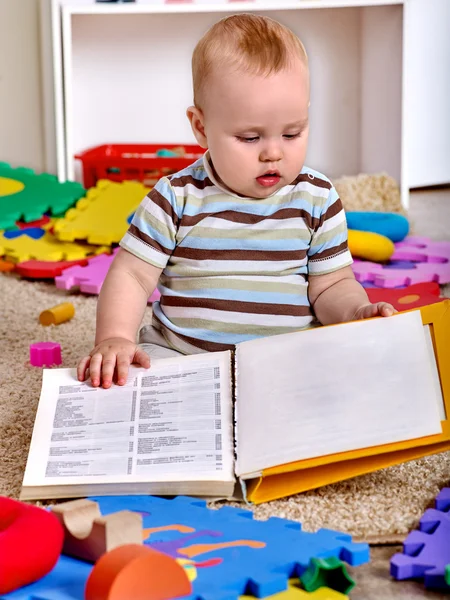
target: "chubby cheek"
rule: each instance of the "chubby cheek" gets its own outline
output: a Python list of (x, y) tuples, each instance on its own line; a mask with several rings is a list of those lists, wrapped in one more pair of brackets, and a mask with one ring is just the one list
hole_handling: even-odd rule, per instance
[(218, 145), (214, 148), (210, 147), (211, 156), (216, 170), (221, 178), (225, 181), (231, 177), (236, 181), (245, 178), (245, 170), (249, 168), (251, 162), (250, 153), (248, 148), (243, 148), (244, 144), (232, 140), (228, 140)]

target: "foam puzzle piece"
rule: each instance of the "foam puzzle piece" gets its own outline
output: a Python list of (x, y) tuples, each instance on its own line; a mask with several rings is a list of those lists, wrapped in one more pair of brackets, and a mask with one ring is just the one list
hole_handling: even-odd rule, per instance
[(74, 182), (60, 183), (56, 177), (46, 173), (36, 174), (33, 170), (21, 167), (13, 169), (8, 163), (0, 163), (0, 229), (15, 228), (16, 221), (21, 220), (28, 222), (41, 218), (46, 212), (56, 216), (62, 215), (80, 199), (85, 195), (85, 189), (81, 184)]
[(10, 272), (15, 269), (15, 265), (13, 262), (0, 259), (0, 272)]
[[(217, 510), (207, 509), (205, 501), (186, 497), (178, 497), (172, 500), (147, 496), (112, 496), (90, 498), (100, 504), (101, 513), (105, 515), (122, 510), (129, 510), (140, 513), (143, 518), (145, 544), (174, 558), (191, 571), (193, 593), (183, 600), (236, 600), (244, 594), (263, 598), (287, 590), (289, 579), (299, 577), (308, 568), (311, 558), (327, 558), (335, 556), (355, 566), (369, 561), (369, 548), (367, 544), (352, 542), (350, 535), (324, 529), (315, 533), (303, 532), (300, 523), (279, 518), (272, 518), (266, 521), (255, 521), (250, 510), (223, 506)], [(32, 585), (6, 597), (12, 600), (30, 600), (34, 597), (43, 600), (81, 600), (85, 583), (92, 566), (62, 556), (57, 566), (47, 577)]]
[(58, 220), (54, 227), (55, 234), (62, 241), (84, 240), (92, 244), (109, 245), (119, 242), (128, 229), (130, 216), (149, 192), (149, 188), (138, 182), (127, 181), (120, 183), (104, 180), (100, 180), (95, 187), (90, 189), (85, 198), (79, 200), (75, 208), (68, 210), (64, 219)]
[(47, 261), (31, 260), (18, 263), (15, 266), (14, 263), (10, 263), (18, 274), (23, 277), (31, 279), (52, 279), (60, 275), (65, 269), (79, 265), (85, 265), (89, 263), (87, 257), (72, 261)]
[(392, 289), (372, 288), (366, 289), (370, 302), (374, 303), (381, 302), (387, 302), (392, 304), (396, 310), (401, 311), (410, 310), (441, 301), (439, 284), (433, 282), (428, 282), (405, 287), (401, 289)]
[[(287, 591), (278, 593), (270, 596), (268, 600), (344, 600), (348, 600), (348, 596), (327, 587), (322, 587), (316, 590), (309, 592), (300, 587), (298, 581), (290, 580), (288, 589)], [(240, 600), (251, 600), (251, 596), (243, 595), (245, 596), (240, 596)]]
[(327, 587), (343, 593), (348, 594), (354, 587), (355, 583), (348, 573), (345, 564), (338, 558), (334, 556), (324, 559), (312, 558), (307, 569), (300, 577), (301, 582), (306, 591), (313, 591), (323, 587)]
[(450, 586), (450, 564), (446, 566), (445, 573), (445, 579), (446, 583)]
[(425, 237), (413, 236), (409, 236), (402, 242), (395, 244), (395, 251), (392, 260), (409, 260), (415, 262), (446, 263), (450, 261), (450, 242), (446, 241), (434, 241)]
[(381, 264), (370, 262), (355, 260), (352, 266), (357, 281), (363, 284), (366, 282), (371, 283), (378, 287), (387, 288), (395, 288), (399, 286), (406, 286), (420, 283), (433, 282), (443, 285), (450, 282), (450, 262), (446, 263), (418, 263), (407, 268), (389, 268)]
[(45, 230), (41, 228), (37, 227), (28, 227), (15, 230), (8, 230), (3, 233), (5, 239), (14, 239), (23, 236), (27, 236), (33, 239), (39, 239), (44, 236)]
[(438, 495), (435, 500), (435, 509), (445, 512), (450, 512), (450, 486), (442, 489)]
[(91, 245), (75, 242), (62, 242), (58, 239), (49, 231), (45, 231), (44, 235), (39, 239), (33, 239), (25, 235), (14, 239), (9, 239), (5, 238), (4, 234), (0, 235), (0, 253), (13, 262), (24, 262), (31, 259), (45, 261), (78, 260), (90, 255), (98, 254), (107, 251), (106, 247)]
[(391, 575), (396, 579), (401, 580), (413, 578), (423, 578), (426, 588), (448, 590), (450, 589), (445, 580), (445, 566), (450, 563), (450, 513), (434, 509), (427, 509), (420, 521), (420, 530), (414, 530), (406, 538), (403, 545), (403, 553), (397, 553), (391, 559)]
[[(64, 270), (64, 272), (55, 278), (56, 288), (61, 289), (70, 290), (74, 288), (78, 288), (80, 292), (88, 294), (99, 294), (107, 273), (117, 251), (116, 248), (111, 255), (103, 254), (89, 259), (88, 264), (84, 266), (75, 266)], [(149, 303), (156, 301), (160, 298), (159, 290), (155, 290), (148, 300)]]

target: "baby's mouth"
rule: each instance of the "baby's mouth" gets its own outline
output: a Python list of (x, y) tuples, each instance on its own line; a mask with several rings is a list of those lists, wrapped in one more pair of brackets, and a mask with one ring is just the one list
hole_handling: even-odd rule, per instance
[(278, 171), (270, 171), (261, 175), (256, 178), (259, 184), (263, 186), (264, 187), (270, 187), (275, 185), (279, 183), (281, 177)]

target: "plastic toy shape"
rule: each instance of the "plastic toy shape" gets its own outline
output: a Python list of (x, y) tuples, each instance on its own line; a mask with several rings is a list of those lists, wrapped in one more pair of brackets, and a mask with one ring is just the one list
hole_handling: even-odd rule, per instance
[(105, 252), (109, 248), (73, 242), (62, 242), (58, 239), (49, 231), (45, 231), (44, 235), (39, 239), (33, 239), (25, 235), (19, 237), (14, 239), (8, 239), (3, 235), (0, 236), (0, 253), (4, 255), (13, 262), (22, 262), (32, 259), (47, 261), (76, 260), (84, 258), (88, 256)]
[(366, 289), (370, 302), (374, 303), (381, 302), (387, 302), (392, 304), (396, 310), (401, 311), (415, 309), (427, 305), (439, 302), (441, 300), (440, 293), (440, 288), (438, 284), (434, 282), (428, 282), (405, 287), (401, 289), (386, 289), (372, 288)]
[(448, 263), (450, 260), (450, 242), (446, 241), (434, 241), (424, 237), (410, 236), (402, 242), (395, 245), (396, 249), (394, 254), (391, 260), (407, 260), (415, 262), (440, 263)]
[(102, 556), (95, 565), (87, 581), (85, 595), (85, 600), (166, 600), (189, 596), (192, 590), (191, 584), (182, 566), (169, 556), (145, 546), (132, 544), (119, 547)]
[(449, 589), (445, 579), (445, 566), (450, 563), (450, 514), (436, 509), (427, 509), (420, 521), (420, 530), (412, 531), (405, 540), (403, 546), (403, 553), (397, 553), (391, 559), (391, 575), (396, 579), (401, 580), (413, 578), (424, 578), (425, 587), (436, 589)]
[(419, 263), (409, 268), (391, 268), (377, 263), (355, 260), (352, 266), (356, 279), (363, 284), (367, 282), (383, 288), (393, 288), (428, 282), (435, 282), (442, 285), (450, 282), (450, 263)]
[(21, 262), (15, 265), (12, 263), (15, 270), (20, 276), (32, 279), (52, 279), (61, 274), (67, 268), (78, 265), (86, 265), (88, 262), (88, 258), (84, 258), (73, 261), (44, 261), (32, 260)]
[(10, 230), (5, 231), (3, 235), (5, 239), (15, 239), (22, 236), (27, 236), (33, 239), (39, 239), (44, 236), (45, 230), (41, 228), (37, 227), (28, 227), (26, 228)]
[(15, 267), (14, 263), (13, 263), (10, 261), (6, 261), (2, 259), (0, 259), (0, 272), (11, 272)]
[(36, 581), (44, 576), (53, 569), (60, 555), (63, 543), (63, 530), (57, 519), (47, 511), (34, 505), (30, 505), (7, 498), (1, 496), (0, 501), (0, 594), (5, 594)]
[(376, 233), (388, 238), (393, 242), (401, 242), (407, 235), (409, 231), (409, 223), (407, 218), (400, 214), (383, 212), (350, 211), (346, 213), (348, 228), (361, 231)]
[(30, 345), (30, 362), (32, 366), (40, 367), (45, 366), (62, 365), (61, 348), (60, 344), (51, 342), (40, 342), (38, 343), (34, 343)]
[[(77, 266), (66, 269), (63, 273), (55, 278), (56, 287), (60, 289), (70, 290), (77, 287), (82, 292), (88, 294), (99, 294), (107, 273), (117, 251), (117, 249), (110, 255), (105, 254), (91, 258), (86, 266)], [(148, 300), (149, 303), (156, 301), (160, 298), (160, 293), (156, 289)]]
[(95, 188), (91, 188), (85, 197), (78, 202), (75, 208), (69, 210), (64, 218), (57, 221), (54, 227), (55, 234), (62, 241), (85, 240), (92, 244), (110, 245), (119, 242), (128, 229), (127, 217), (135, 210), (150, 190), (138, 182), (129, 182), (117, 183), (106, 180), (100, 180)]
[(81, 559), (94, 562), (102, 555), (119, 546), (126, 544), (142, 544), (142, 515), (125, 510), (102, 517), (98, 503), (85, 499), (66, 502), (54, 506), (50, 509), (60, 522), (64, 530), (64, 542), (63, 553)]
[(45, 310), (40, 313), (39, 320), (40, 324), (44, 326), (57, 325), (72, 319), (75, 313), (75, 309), (72, 303), (67, 302), (59, 304), (49, 309)]
[[(328, 530), (321, 530), (315, 533), (302, 532), (300, 523), (278, 518), (261, 521), (254, 520), (252, 511), (229, 507), (223, 507), (218, 510), (207, 509), (205, 501), (192, 498), (180, 497), (170, 500), (148, 496), (106, 496), (90, 498), (99, 504), (103, 516), (122, 510), (130, 510), (142, 515), (144, 527), (144, 544), (173, 558), (192, 573), (192, 593), (182, 600), (237, 600), (242, 595), (264, 597), (280, 592), (287, 593), (289, 579), (297, 578), (308, 568), (311, 558), (328, 558), (334, 555), (355, 566), (369, 561), (369, 548), (367, 544), (353, 543), (350, 535)], [(89, 565), (66, 556), (62, 556), (56, 567), (47, 577), (26, 589), (11, 596), (8, 600), (30, 600), (34, 597), (43, 600), (76, 600), (90, 572)], [(313, 598), (326, 598), (330, 597), (318, 595)]]
[(355, 583), (348, 573), (345, 564), (336, 557), (331, 557), (327, 559), (322, 559), (312, 558), (308, 569), (301, 575), (300, 579), (302, 584), (307, 591), (313, 591), (322, 587), (327, 587), (338, 591), (347, 594), (353, 589)]
[(378, 262), (384, 262), (390, 259), (395, 250), (394, 243), (388, 238), (380, 234), (364, 231), (359, 231), (348, 229), (348, 247), (353, 257)]
[(50, 213), (55, 216), (63, 215), (80, 198), (84, 196), (85, 190), (81, 184), (74, 182), (59, 183), (57, 177), (49, 174), (35, 174), (33, 170), (25, 168), (12, 168), (8, 163), (0, 163), (0, 229), (14, 228), (16, 221), (21, 220), (28, 222), (41, 218), (44, 213)]

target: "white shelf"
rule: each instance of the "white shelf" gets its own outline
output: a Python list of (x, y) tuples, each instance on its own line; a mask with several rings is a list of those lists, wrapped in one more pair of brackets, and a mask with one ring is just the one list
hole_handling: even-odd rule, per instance
[(76, 5), (70, 0), (61, 0), (64, 11), (70, 14), (88, 15), (125, 14), (162, 14), (195, 13), (230, 12), (236, 13), (251, 10), (265, 11), (280, 10), (351, 8), (397, 5), (403, 5), (406, 0), (278, 0), (258, 0), (250, 1), (244, 0), (240, 1), (216, 3), (201, 2), (185, 3), (156, 4), (145, 0), (141, 0), (135, 3), (130, 2), (122, 3), (98, 3), (93, 0), (80, 0)]

